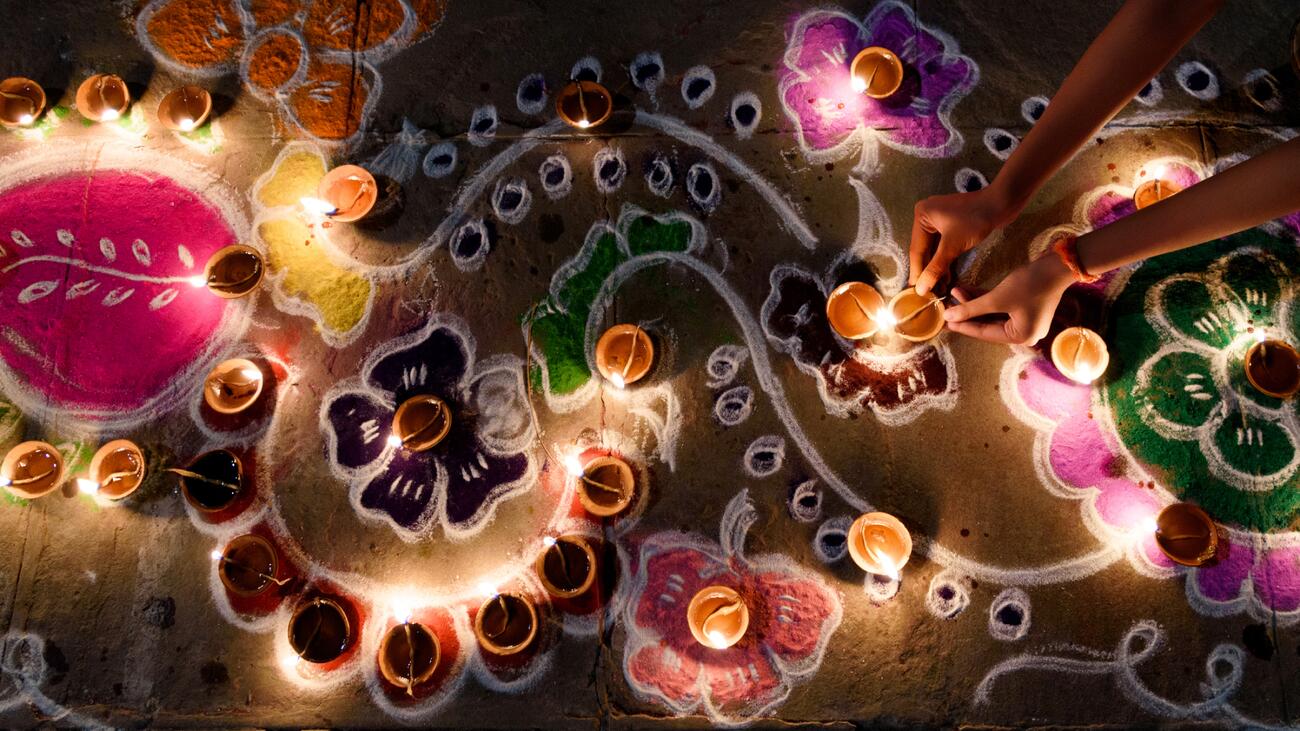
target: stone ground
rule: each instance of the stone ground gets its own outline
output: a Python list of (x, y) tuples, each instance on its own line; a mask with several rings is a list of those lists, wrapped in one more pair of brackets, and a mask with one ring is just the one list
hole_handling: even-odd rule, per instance
[[(228, 220), (238, 236), (271, 253), (274, 283), (225, 314), (243, 334), (213, 341), (164, 380), (163, 396), (144, 405), (115, 390), (97, 411), (56, 394), (7, 333), (36, 334), (55, 374), (79, 358), (99, 361), (100, 328), (127, 342), (139, 363), (117, 363), (121, 379), (177, 345), (179, 321), (160, 330), (60, 309), (33, 319), (16, 297), (29, 282), (0, 268), (5, 327), (3, 394), (26, 414), (15, 428), (7, 406), (6, 446), (25, 434), (81, 453), (110, 438), (133, 438), (149, 453), (151, 476), (125, 503), (105, 508), (87, 497), (0, 502), (0, 612), (5, 629), (0, 726), (245, 727), (699, 727), (725, 721), (772, 727), (1291, 724), (1300, 705), (1296, 604), (1288, 598), (1300, 566), (1277, 567), (1274, 601), (1242, 593), (1213, 603), (1189, 587), (1198, 579), (1154, 562), (1043, 464), (1049, 438), (1041, 423), (1009, 407), (1008, 349), (943, 335), (929, 347), (876, 346), (890, 357), (924, 358), (950, 381), (937, 395), (908, 396), (896, 411), (833, 408), (819, 389), (818, 349), (806, 370), (762, 331), (775, 268), (790, 264), (820, 277), (852, 250), (890, 290), (918, 198), (999, 169), (993, 138), (1028, 132), (1022, 101), (1052, 92), (1116, 7), (1115, 3), (914, 2), (904, 8), (979, 69), (969, 94), (951, 93), (950, 146), (918, 144), (905, 125), (855, 133), (867, 154), (800, 144), (800, 118), (783, 111), (779, 85), (794, 22), (815, 8), (780, 2), (531, 3), (488, 0), (400, 5), (431, 26), (368, 56), (313, 43), (310, 63), (342, 63), (345, 86), (370, 85), (363, 131), (342, 143), (327, 138), (347, 123), (347, 107), (302, 100), (304, 89), (258, 96), (250, 91), (252, 34), (278, 23), (310, 40), (316, 25), (367, 17), (381, 36), (381, 10), (319, 2), (299, 19), (239, 16), (225, 0), (7, 3), (1, 72), (40, 80), (55, 106), (40, 133), (0, 134), (0, 202), (38, 174), (12, 172), (32, 163), (89, 173), (157, 156), (223, 182), (171, 173), (210, 200), (232, 191)], [(514, 450), (535, 469), (495, 512), (454, 537), (439, 525), (410, 536), (360, 510), (330, 457), (326, 392), (359, 373), (375, 348), (445, 312), (460, 318), (483, 372), (490, 356), (506, 357), (502, 390), (474, 404), (478, 418), (530, 434), (515, 382), (526, 349), (519, 322), (599, 221), (616, 221), (626, 205), (700, 221), (703, 271), (680, 263), (640, 270), (610, 297), (601, 323), (642, 322), (664, 353), (648, 381), (621, 394), (592, 381), (572, 394), (531, 392), (547, 443), (565, 449), (579, 438), (614, 446), (646, 470), (649, 502), (636, 520), (595, 526), (571, 515), (536, 437)], [(1228, 5), (1157, 78), (1163, 92), (1129, 106), (966, 271), (968, 281), (989, 283), (1026, 258), (1028, 244), (1048, 228), (1081, 220), (1075, 204), (1099, 186), (1131, 187), (1149, 161), (1173, 157), (1204, 171), (1292, 136), (1300, 110), (1289, 48), (1295, 5), (1245, 0)], [(760, 643), (723, 659), (681, 649), (725, 677), (698, 686), (680, 659), (641, 675), (629, 658), (644, 641), (683, 649), (680, 625), (657, 626), (636, 611), (646, 546), (692, 534), (713, 550), (743, 488), (757, 511), (744, 552), (772, 574), (823, 594), (821, 608), (785, 627), (756, 596)], [(597, 531), (616, 546), (624, 567), (601, 633), (555, 608), (542, 652), (512, 676), (478, 658), (465, 618), (480, 585), (522, 586), (543, 533)], [(209, 551), (256, 524), (266, 525), (315, 583), (328, 579), (367, 611), (362, 643), (345, 666), (324, 673), (281, 662), (289, 599), (260, 620), (236, 616), (214, 576)], [(382, 169), (402, 190), (398, 209), (363, 224), (276, 236), (255, 182), (293, 152)], [(420, 704), (393, 704), (374, 681), (374, 644), (397, 592), (455, 614), (462, 644), (451, 679)], [(223, 354), (253, 349), (285, 366), (270, 421), (232, 435), (197, 410), (201, 374)], [(164, 468), (234, 443), (257, 453), (259, 500), (247, 513), (216, 525), (190, 509)], [(824, 563), (819, 535), (869, 504), (901, 516), (918, 542), (898, 588), (871, 582), (843, 555)], [(622, 116), (590, 135), (543, 127), (554, 113), (520, 111), (514, 95), (522, 78), (540, 72), (552, 93), (589, 54), (624, 105)], [(96, 70), (120, 73), (141, 97), (127, 123), (91, 126), (68, 110), (77, 83)], [(153, 117), (162, 93), (191, 78), (217, 93), (217, 122), (186, 141), (164, 131)], [(732, 427), (717, 421), (706, 360), (726, 343), (757, 348), (733, 380), (752, 389), (752, 414)], [(86, 207), (67, 224), (91, 242), (98, 221), (126, 217), (158, 251), (164, 221), (137, 211), (174, 204), (147, 198)], [(491, 228), (491, 252), (478, 264), (449, 257), (446, 233), (479, 218)], [(530, 187), (532, 208), (515, 224), (491, 209), (493, 185), (516, 176)], [(606, 147), (620, 150), (629, 170), (621, 187), (603, 192), (593, 182), (593, 160)], [(553, 201), (542, 189), (537, 167), (558, 153), (572, 165), (573, 191)], [(695, 110), (682, 99), (682, 74), (700, 64), (714, 71), (717, 93)], [(746, 450), (765, 434), (783, 439), (784, 457), (762, 476), (747, 471)], [(659, 52), (666, 77), (652, 94), (628, 79), (638, 53)], [(689, 168), (710, 163), (721, 202), (693, 202), (684, 188)], [(657, 153), (672, 160), (677, 183), (665, 199), (648, 190), (644, 174)], [(790, 491), (810, 479), (822, 501), (815, 521), (792, 518)], [(753, 92), (762, 108), (752, 136), (729, 120), (733, 97)], [(465, 131), (482, 106), (495, 105), (500, 127), (481, 147)], [(427, 150), (449, 141), (458, 155), (450, 175), (428, 175)], [(933, 607), (945, 582), (970, 604), (947, 620)], [(625, 119), (630, 108), (683, 122), (683, 133)], [(1005, 596), (1021, 597), (1016, 627), (994, 621)], [(751, 661), (780, 678), (772, 686), (744, 678)], [(840, 7), (859, 22), (878, 6), (854, 1)], [(1178, 67), (1195, 60), (1206, 75), (1180, 83)], [(864, 356), (869, 377), (888, 370), (879, 354)], [(816, 245), (806, 249), (792, 220), (805, 222)], [(1281, 531), (1254, 545), (1292, 545)], [(553, 364), (558, 340), (539, 349)], [(312, 69), (303, 85), (332, 77)]]

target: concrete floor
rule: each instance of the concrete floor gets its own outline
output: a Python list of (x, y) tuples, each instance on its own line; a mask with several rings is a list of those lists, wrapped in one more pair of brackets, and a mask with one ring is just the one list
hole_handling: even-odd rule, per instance
[[(887, 295), (898, 289), (915, 200), (997, 174), (1000, 136), (1026, 134), (1036, 96), (1050, 97), (1117, 3), (844, 3), (845, 27), (918, 22), (916, 48), (943, 47), (957, 81), (920, 63), (933, 105), (914, 118), (874, 118), (823, 137), (782, 100), (801, 46), (816, 65), (835, 48), (804, 34), (817, 9), (786, 2), (533, 3), (488, 1), (234, 4), (225, 0), (4, 2), (10, 49), (0, 56), (0, 76), (27, 75), (45, 86), (51, 108), (33, 131), (0, 133), (0, 230), (21, 231), (41, 251), (164, 279), (192, 272), (174, 246), (207, 252), (229, 238), (266, 252), (272, 273), (255, 296), (225, 304), (189, 288), (156, 309), (153, 289), (114, 305), (60, 291), (32, 300), (34, 279), (4, 262), (31, 253), (16, 234), (1, 242), (0, 446), (38, 438), (60, 445), (78, 477), (100, 442), (127, 437), (144, 447), (151, 471), (140, 491), (113, 505), (85, 496), (0, 501), (0, 727), (368, 727), (635, 728), (747, 723), (756, 727), (1290, 725), (1300, 707), (1300, 575), (1293, 524), (1270, 533), (1221, 517), (1234, 544), (1254, 547), (1237, 578), (1172, 569), (1110, 517), (1103, 487), (1071, 483), (1063, 463), (1087, 459), (1054, 439), (1055, 420), (1024, 402), (1037, 355), (944, 335), (927, 344), (879, 343), (837, 371), (840, 345), (826, 333), (817, 292), (864, 268)], [(1042, 190), (1027, 211), (962, 270), (966, 281), (991, 284), (1053, 226), (1098, 224), (1079, 204), (1111, 185), (1122, 199), (1157, 160), (1205, 175), (1294, 135), (1300, 100), (1289, 48), (1297, 7), (1253, 0), (1228, 5), (1121, 115)], [(473, 358), (448, 394), (468, 431), (436, 456), (448, 480), (419, 522), (401, 525), (394, 497), (367, 498), (366, 481), (340, 463), (357, 419), (330, 419), (329, 403), (365, 389), (364, 373), (431, 332)], [(269, 536), (308, 588), (349, 596), (361, 613), (358, 643), (338, 668), (296, 663), (285, 638), (295, 594), (268, 608), (231, 603), (208, 553), (250, 530)], [(747, 589), (755, 630), (734, 651), (702, 652), (657, 592), (675, 589), (671, 561), (710, 565)], [(375, 673), (377, 646), (399, 600), (444, 628), (445, 673), (415, 702), (390, 694)], [(574, 531), (606, 541), (608, 601), (586, 613), (546, 602), (531, 569), (543, 537)], [(552, 454), (577, 446), (615, 450), (636, 465), (642, 488), (629, 518), (602, 523), (584, 518)], [(167, 468), (222, 446), (253, 456), (257, 494), (253, 504), (214, 519), (189, 508)], [(368, 221), (305, 229), (294, 204), (323, 167), (350, 161), (381, 173), (390, 194)], [(512, 666), (479, 653), (470, 628), (473, 609), (491, 592), (508, 588), (539, 596), (545, 619), (537, 650)], [(219, 359), (253, 353), (277, 373), (266, 418), (232, 426), (198, 407), (203, 374)], [(867, 577), (831, 542), (866, 505), (900, 516), (916, 547), (898, 585)], [(639, 322), (659, 349), (652, 374), (623, 393), (586, 374), (583, 358), (605, 325)], [(589, 55), (621, 105), (613, 121), (587, 134), (554, 123), (553, 94)], [(122, 122), (91, 125), (71, 109), (77, 84), (93, 71), (121, 74), (139, 99)], [(213, 90), (216, 120), (183, 139), (158, 125), (157, 101), (185, 80)], [(600, 241), (603, 221), (637, 259), (569, 299), (563, 287), (574, 271), (599, 271), (579, 251)], [(503, 495), (458, 521), (449, 501), (485, 454), (501, 460)], [(534, 342), (535, 369), (525, 390), (523, 317), (550, 295), (573, 332)], [(1151, 504), (1175, 500), (1162, 471), (1122, 444), (1111, 477), (1153, 484)], [(277, 93), (256, 88), (284, 57), (257, 51), (274, 40), (305, 43), (307, 62)], [(1059, 390), (1048, 374), (1044, 391), (1109, 423), (1108, 391)], [(683, 97), (684, 77), (698, 66), (711, 71), (715, 93), (698, 105)], [(544, 162), (559, 155), (569, 164), (572, 191), (547, 190)], [(518, 178), (530, 193), (518, 211), (502, 210), (495, 190)], [(546, 101), (531, 108), (519, 89), (530, 73), (544, 78)], [(690, 233), (688, 253), (645, 258), (682, 230)], [(675, 183), (661, 196), (647, 180), (662, 155)], [(491, 243), (486, 256), (467, 256), (478, 220)], [(60, 176), (86, 182), (82, 198), (54, 193)], [(54, 283), (69, 288), (81, 264), (55, 265)], [(599, 180), (613, 158), (627, 167), (621, 183)], [(348, 105), (365, 95), (358, 131), (350, 135)], [(1296, 227), (1277, 224), (1264, 233), (1290, 246)], [(741, 105), (761, 108), (752, 129), (736, 118)], [(208, 206), (198, 214), (160, 175)], [(576, 382), (556, 374), (575, 347)], [(446, 348), (419, 362), (441, 367), (457, 356)], [(135, 235), (152, 247), (148, 264), (127, 243)], [(805, 491), (821, 498), (814, 515), (797, 507)], [(94, 243), (112, 229), (114, 258)]]

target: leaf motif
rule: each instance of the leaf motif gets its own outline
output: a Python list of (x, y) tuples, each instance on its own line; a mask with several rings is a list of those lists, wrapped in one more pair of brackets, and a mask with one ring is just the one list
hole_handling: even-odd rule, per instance
[(69, 248), (72, 248), (75, 243), (75, 237), (68, 229), (57, 229), (57, 238), (60, 243)]
[(170, 304), (179, 294), (178, 290), (174, 288), (170, 288), (160, 293), (151, 300), (148, 307), (152, 311), (156, 311)]
[(60, 284), (60, 280), (45, 280), (33, 283), (22, 290), (18, 295), (17, 299), (20, 304), (27, 304), (40, 299), (48, 295), (57, 290)]
[(34, 244), (26, 234), (19, 230), (15, 229), (11, 231), (11, 238), (14, 242), (17, 245), (24, 248), (30, 248), (34, 246)]
[(101, 238), (99, 244), (101, 253), (107, 262), (114, 262), (116, 259), (116, 251), (114, 243), (108, 238)]
[(102, 304), (106, 307), (112, 307), (117, 305), (129, 298), (134, 292), (135, 288), (117, 287), (110, 291), (103, 299)]
[(101, 285), (96, 279), (87, 279), (69, 287), (66, 293), (66, 299), (71, 300), (89, 294), (97, 289)]
[(193, 256), (189, 250), (185, 245), (182, 244), (177, 246), (177, 254), (179, 259), (186, 268), (192, 269), (194, 265), (194, 261)]
[(147, 244), (142, 239), (136, 239), (132, 244), (132, 252), (137, 261), (144, 266), (151, 266), (151, 254)]

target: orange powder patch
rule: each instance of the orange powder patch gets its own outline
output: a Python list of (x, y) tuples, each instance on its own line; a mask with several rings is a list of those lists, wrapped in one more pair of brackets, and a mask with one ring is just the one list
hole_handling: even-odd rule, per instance
[(416, 28), (411, 42), (418, 41), (422, 36), (430, 31), (441, 21), (445, 14), (448, 0), (412, 0), (410, 4), (416, 16)]
[(291, 80), (301, 65), (304, 57), (301, 43), (297, 36), (285, 31), (273, 31), (263, 35), (252, 50), (248, 65), (248, 77), (251, 84), (258, 89), (268, 93), (279, 89)]
[(249, 10), (259, 27), (264, 28), (281, 24), (290, 21), (297, 12), (302, 8), (303, 0), (252, 0), (249, 6)]
[(310, 47), (361, 52), (373, 49), (392, 39), (401, 27), (406, 17), (405, 10), (399, 0), (377, 0), (360, 4), (347, 0), (322, 0), (313, 4), (303, 27), (304, 35)]
[(181, 64), (197, 68), (234, 60), (243, 41), (243, 32), (240, 17), (234, 6), (234, 0), (174, 0), (159, 8), (148, 20), (147, 32), (161, 52)]
[(313, 59), (309, 65), (308, 78), (291, 93), (289, 103), (295, 118), (299, 125), (316, 137), (327, 140), (341, 140), (349, 137), (360, 129), (362, 115), (371, 87), (360, 71), (354, 71), (350, 64), (325, 62)]

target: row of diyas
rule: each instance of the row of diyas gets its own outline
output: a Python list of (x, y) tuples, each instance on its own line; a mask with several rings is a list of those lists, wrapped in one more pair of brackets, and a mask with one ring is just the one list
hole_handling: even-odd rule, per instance
[[(100, 73), (90, 76), (79, 85), (75, 95), (76, 108), (86, 119), (96, 122), (110, 122), (121, 118), (128, 110), (132, 101), (130, 90), (122, 78), (113, 74)], [(25, 127), (33, 125), (46, 109), (47, 99), (44, 89), (34, 80), (23, 77), (10, 77), (0, 82), (0, 125), (8, 127)], [(199, 86), (182, 86), (166, 94), (157, 108), (158, 119), (165, 128), (178, 132), (190, 132), (202, 125), (210, 116), (213, 106), (211, 93)]]

